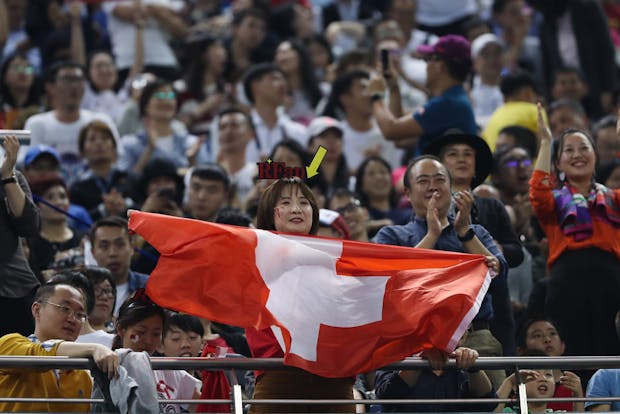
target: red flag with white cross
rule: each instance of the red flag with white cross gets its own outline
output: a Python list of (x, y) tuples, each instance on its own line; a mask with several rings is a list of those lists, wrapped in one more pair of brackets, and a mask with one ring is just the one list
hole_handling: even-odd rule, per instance
[(324, 377), (345, 377), (375, 369), (431, 347), (451, 352), (478, 311), (491, 279), (483, 256), (278, 233), (142, 212), (132, 212), (129, 223), (130, 230), (140, 235), (162, 254), (146, 286), (147, 294), (159, 305), (219, 322), (242, 327), (260, 329), (271, 328), (284, 351), (284, 362)]

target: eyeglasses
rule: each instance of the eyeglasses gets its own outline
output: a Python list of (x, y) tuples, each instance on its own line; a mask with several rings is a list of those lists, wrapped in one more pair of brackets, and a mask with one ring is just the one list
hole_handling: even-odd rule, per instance
[(114, 294), (114, 289), (110, 288), (96, 288), (98, 287), (94, 288), (94, 293), (96, 297), (103, 296), (103, 295), (108, 296), (113, 296)]
[(47, 301), (43, 301), (40, 303), (43, 303), (51, 305), (55, 307), (61, 311), (65, 316), (69, 316), (74, 318), (76, 320), (81, 323), (84, 323), (87, 319), (88, 315), (86, 313), (82, 312), (77, 312), (70, 308), (70, 307), (62, 305)]
[(504, 162), (504, 166), (508, 168), (527, 167), (528, 167), (532, 166), (532, 160), (528, 159), (525, 159), (521, 160), (512, 160)]
[(29, 75), (33, 74), (34, 72), (34, 68), (30, 65), (13, 65), (11, 66), (10, 67), (11, 71), (15, 72), (16, 73), (23, 73)]
[(176, 96), (175, 92), (171, 91), (165, 92), (161, 91), (153, 94), (153, 97), (157, 99), (164, 100), (172, 100), (176, 98)]
[(358, 209), (361, 205), (361, 204), (358, 199), (353, 201), (335, 210), (343, 216), (345, 212), (346, 213), (352, 212)]
[(84, 82), (85, 78), (82, 76), (71, 76), (67, 75), (65, 76), (61, 76), (57, 78), (57, 82), (60, 83), (65, 84), (76, 83), (80, 83)]

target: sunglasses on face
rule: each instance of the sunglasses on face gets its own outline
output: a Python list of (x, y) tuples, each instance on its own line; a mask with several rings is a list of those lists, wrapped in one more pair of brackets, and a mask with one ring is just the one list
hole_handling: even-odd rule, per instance
[(11, 65), (11, 70), (16, 73), (21, 73), (25, 74), (30, 75), (34, 73), (34, 69), (32, 66), (28, 65)]
[(532, 160), (528, 159), (524, 159), (522, 160), (511, 160), (504, 162), (504, 166), (508, 168), (528, 167), (532, 166)]
[(164, 100), (172, 100), (176, 98), (176, 96), (175, 92), (171, 91), (165, 92), (161, 91), (153, 94), (153, 97), (157, 99)]

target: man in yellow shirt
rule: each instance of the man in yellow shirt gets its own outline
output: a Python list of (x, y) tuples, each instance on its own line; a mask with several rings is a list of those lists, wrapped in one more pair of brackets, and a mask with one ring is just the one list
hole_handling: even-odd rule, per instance
[[(116, 374), (119, 362), (115, 353), (103, 345), (82, 343), (74, 343), (87, 316), (85, 309), (85, 301), (81, 292), (75, 288), (66, 284), (47, 284), (40, 287), (37, 292), (32, 307), (32, 313), (35, 320), (35, 333), (27, 337), (17, 334), (9, 334), (0, 338), (0, 355), (9, 356), (54, 356), (91, 357), (98, 367), (111, 377)], [(16, 398), (91, 398), (92, 382), (87, 370), (43, 370), (32, 368), (18, 367), (20, 368), (0, 368), (0, 396)], [(90, 404), (75, 404), (36, 402), (0, 403), (0, 412), (90, 412)]]
[[(500, 88), (504, 98), (504, 104), (494, 111), (481, 135), (494, 153), (496, 147), (497, 137), (499, 133), (504, 127), (511, 126), (519, 126), (527, 128), (535, 134), (537, 133), (537, 108), (536, 103), (540, 100), (538, 96), (536, 80), (528, 73), (523, 71), (514, 71), (503, 76), (500, 84)], [(542, 114), (547, 119), (546, 112)]]

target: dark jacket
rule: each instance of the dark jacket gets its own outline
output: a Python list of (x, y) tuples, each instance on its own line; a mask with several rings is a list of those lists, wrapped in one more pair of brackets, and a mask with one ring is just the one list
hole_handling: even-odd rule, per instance
[[(602, 92), (613, 92), (615, 87), (615, 50), (610, 37), (607, 20), (601, 7), (597, 1), (591, 0), (574, 0), (569, 3), (568, 8), (577, 45), (579, 61), (582, 71), (589, 86), (589, 96), (585, 103), (591, 117), (597, 117), (602, 115), (602, 108), (600, 104), (600, 96)], [(545, 16), (539, 28), (546, 85), (549, 89), (552, 85), (552, 79), (555, 69), (564, 65), (559, 50), (557, 33), (558, 31), (557, 18), (550, 18)]]
[(17, 171), (16, 175), (19, 185), (27, 197), (22, 215), (16, 218), (9, 210), (4, 186), (0, 185), (0, 238), (1, 242), (0, 255), (0, 298), (20, 298), (25, 296), (33, 290), (39, 283), (29, 266), (21, 246), (20, 237), (31, 237), (38, 234), (40, 225), (39, 211), (32, 199), (31, 191), (23, 174)]

